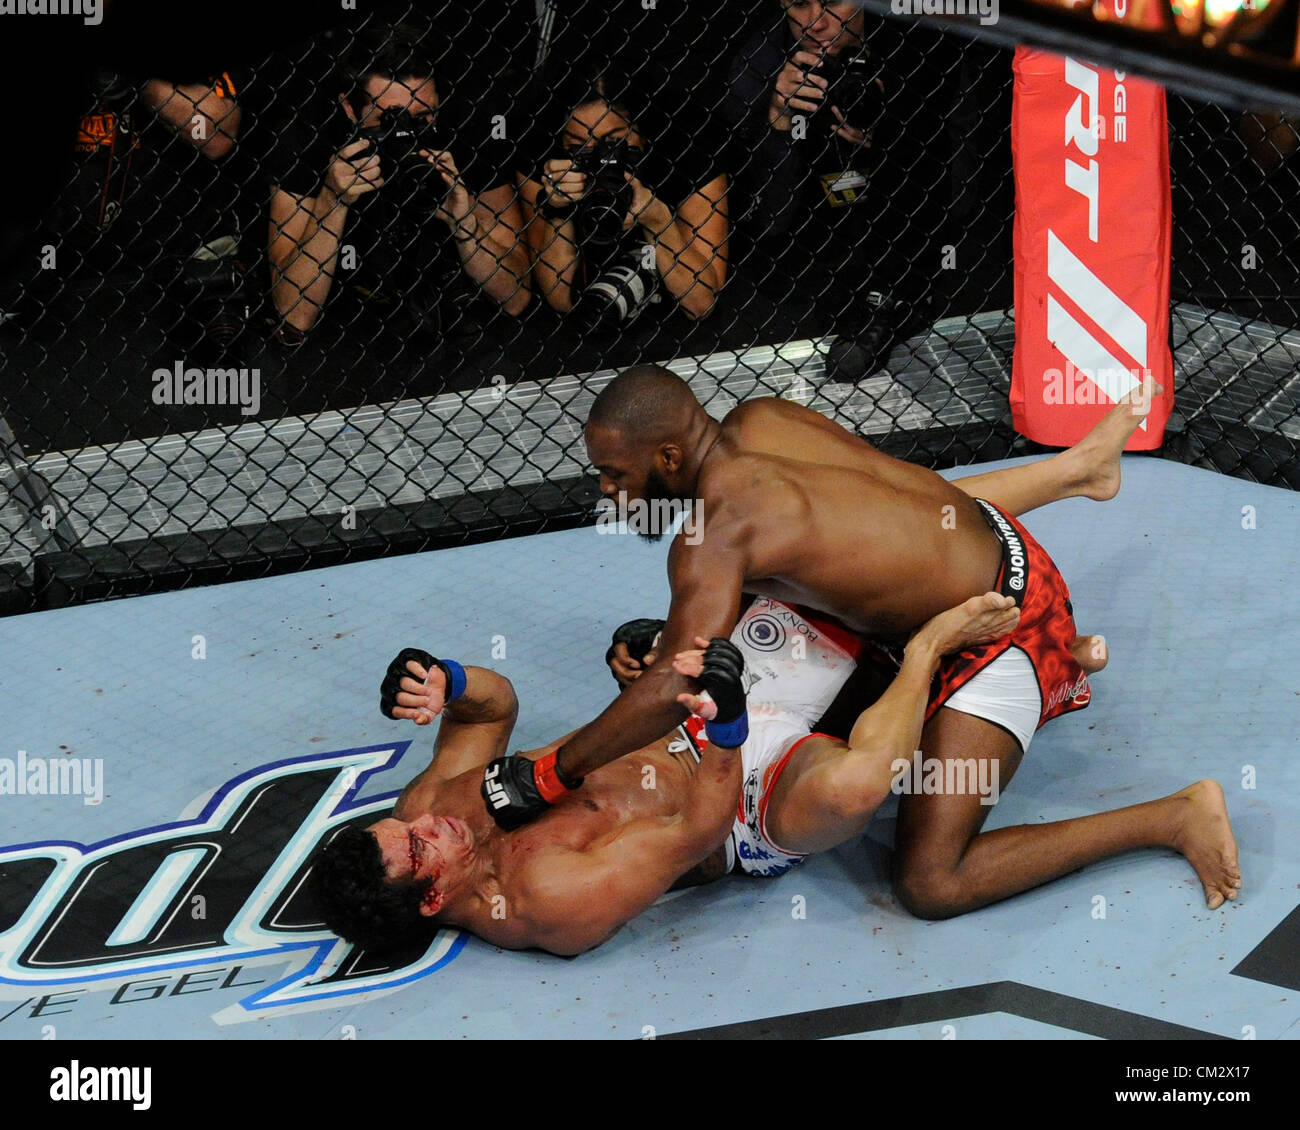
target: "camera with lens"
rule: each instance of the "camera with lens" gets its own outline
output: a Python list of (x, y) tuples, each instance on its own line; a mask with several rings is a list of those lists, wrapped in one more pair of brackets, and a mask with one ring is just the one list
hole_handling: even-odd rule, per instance
[(884, 95), (876, 80), (882, 70), (869, 52), (865, 50), (851, 54), (824, 57), (816, 72), (827, 80), (828, 86), (823, 105), (837, 107), (848, 124), (865, 132), (873, 128), (878, 122), (884, 110)]
[(651, 305), (661, 301), (658, 272), (653, 265), (648, 265), (643, 246), (637, 246), (616, 257), (581, 293), (573, 309), (573, 319), (585, 331), (594, 332), (630, 324)]
[(633, 188), (626, 178), (627, 173), (634, 172), (642, 151), (629, 145), (625, 138), (598, 141), (577, 151), (563, 154), (571, 159), (573, 170), (588, 176), (587, 190), (575, 206), (575, 219), (582, 242), (598, 247), (615, 245), (624, 238), (623, 224), (632, 203)]
[(352, 140), (368, 140), (372, 148), (355, 155), (352, 161), (361, 161), (373, 154), (378, 155), (382, 175), (387, 183), (403, 169), (422, 176), (437, 175), (437, 168), (420, 154), (420, 150), (432, 150), (444, 148), (434, 128), (424, 124), (405, 111), (394, 107), (387, 107), (377, 113), (377, 125), (356, 130)]

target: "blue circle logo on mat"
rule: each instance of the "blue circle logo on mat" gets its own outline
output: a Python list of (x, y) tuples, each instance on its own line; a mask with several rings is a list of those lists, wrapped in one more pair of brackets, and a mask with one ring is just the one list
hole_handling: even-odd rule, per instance
[(786, 639), (786, 628), (775, 617), (765, 614), (760, 614), (746, 623), (742, 630), (742, 642), (759, 652), (773, 652), (782, 649)]

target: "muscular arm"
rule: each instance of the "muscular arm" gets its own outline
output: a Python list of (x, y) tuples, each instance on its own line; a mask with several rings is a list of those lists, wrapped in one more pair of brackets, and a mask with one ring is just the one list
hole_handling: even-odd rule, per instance
[(579, 279), (580, 257), (575, 226), (572, 216), (549, 218), (541, 214), (542, 188), (538, 181), (520, 176), (518, 181), (527, 246), (532, 265), (532, 273), (537, 286), (548, 305), (561, 312), (569, 312), (573, 307)]
[(934, 674), (938, 669), (942, 654), (931, 637), (922, 630), (908, 643), (900, 670), (883, 695), (860, 715), (849, 736), (848, 745), (858, 764), (861, 777), (878, 796), (877, 806), (889, 796), (895, 763), (901, 759), (910, 762), (919, 746)]
[[(738, 619), (746, 565), (739, 530), (724, 525), (710, 528), (704, 541), (690, 546), (680, 533), (668, 558), (673, 599), (657, 653), (664, 657), (695, 647), (695, 637), (729, 636)], [(671, 662), (660, 662), (647, 669), (596, 720), (579, 730), (561, 749), (558, 764), (566, 777), (577, 778), (658, 739), (685, 719), (687, 711), (675, 701), (678, 695), (692, 690), (689, 680), (673, 671)]]
[(518, 704), (512, 684), (503, 676), (489, 669), (466, 665), (466, 689), (458, 699), (444, 707), (430, 764), (405, 787), (396, 804), (394, 814), (401, 818), (405, 806), (421, 812), (419, 792), (484, 764), (504, 753), (517, 718)]

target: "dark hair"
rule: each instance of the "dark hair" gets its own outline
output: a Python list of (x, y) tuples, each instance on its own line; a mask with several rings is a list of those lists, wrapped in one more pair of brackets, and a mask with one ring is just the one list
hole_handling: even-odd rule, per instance
[(624, 75), (616, 71), (603, 71), (598, 74), (585, 76), (584, 84), (572, 88), (574, 101), (570, 109), (570, 116), (581, 106), (599, 102), (604, 104), (635, 127), (638, 115), (632, 104), (635, 98)]
[(674, 372), (656, 364), (638, 364), (616, 376), (594, 399), (588, 418), (587, 424), (611, 429), (633, 440), (655, 443), (678, 436), (699, 406), (697, 398), (686, 381)]
[(526, 93), (519, 98), (517, 105), (528, 107), (528, 115), (518, 132), (523, 139), (520, 147), (521, 171), (533, 176), (540, 164), (555, 153), (557, 139), (577, 108), (595, 102), (603, 102), (636, 128), (651, 143), (660, 129), (654, 108), (653, 87), (639, 71), (649, 69), (632, 67), (620, 60), (601, 59), (570, 66), (553, 57), (536, 72)]
[[(355, 111), (360, 112), (366, 99), (365, 84), (368, 77), (375, 75), (394, 81), (410, 78), (435, 78), (434, 53), (428, 42), (428, 31), (413, 24), (399, 23), (394, 25), (369, 27), (357, 33), (343, 54), (337, 73), (340, 87)], [(440, 97), (447, 92), (439, 89)]]
[(431, 919), (420, 914), (420, 904), (432, 883), (430, 879), (394, 884), (387, 879), (378, 842), (374, 835), (354, 825), (342, 830), (319, 851), (312, 862), (309, 882), (319, 910), (328, 928), (347, 941), (374, 950), (389, 949), (436, 929)]

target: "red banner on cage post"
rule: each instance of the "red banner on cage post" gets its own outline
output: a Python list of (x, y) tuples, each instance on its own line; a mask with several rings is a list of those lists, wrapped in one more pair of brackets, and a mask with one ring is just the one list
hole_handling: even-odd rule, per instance
[(1015, 429), (1028, 438), (1044, 445), (1067, 446), (1079, 440), (1116, 400), (1138, 386), (1148, 371), (1165, 390), (1126, 446), (1130, 451), (1158, 448), (1173, 404), (1173, 369), (1169, 341), (1171, 210), (1166, 108), (1163, 88), (1113, 69), (1036, 49), (1020, 47), (1015, 52), (1012, 136), (1016, 198), (1014, 233), (1014, 293), (1016, 332), (1010, 398)]

